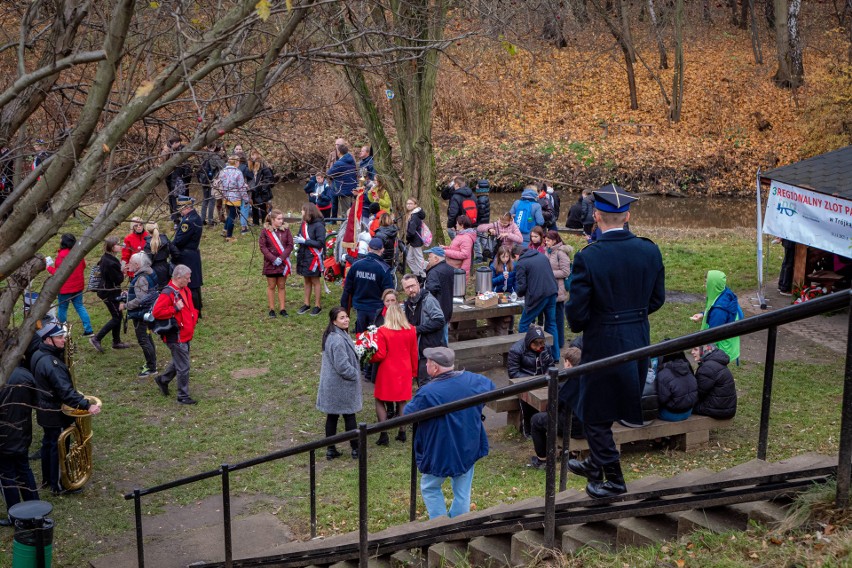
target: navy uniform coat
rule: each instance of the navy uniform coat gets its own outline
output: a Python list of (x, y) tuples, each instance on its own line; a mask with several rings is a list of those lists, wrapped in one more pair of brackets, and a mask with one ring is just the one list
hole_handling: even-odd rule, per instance
[(187, 265), (191, 270), (191, 280), (187, 287), (191, 289), (199, 288), (203, 285), (202, 264), (199, 247), (202, 236), (202, 219), (194, 209), (180, 219), (178, 230), (172, 242), (179, 254), (172, 260), (177, 264)]
[[(571, 331), (584, 333), (581, 364), (633, 350), (650, 344), (650, 330), (648, 315), (658, 310), (665, 302), (665, 283), (664, 268), (660, 251), (652, 241), (639, 237), (625, 230), (606, 232), (596, 241), (575, 255), (569, 303), (565, 307)], [(636, 423), (642, 423), (641, 399), (649, 361), (645, 359), (598, 372), (585, 374), (579, 379), (576, 413), (582, 422), (592, 424), (612, 422), (619, 419)]]

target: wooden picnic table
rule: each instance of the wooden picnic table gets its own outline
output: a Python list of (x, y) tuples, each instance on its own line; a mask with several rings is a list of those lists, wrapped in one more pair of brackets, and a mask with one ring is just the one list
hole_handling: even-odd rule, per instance
[(524, 307), (523, 303), (513, 303), (484, 308), (474, 306), (474, 300), (470, 298), (469, 303), (461, 304), (454, 304), (451, 320), (455, 325), (450, 328), (451, 339), (469, 339), (482, 336), (493, 335), (488, 325), (477, 327), (477, 321), (500, 317), (520, 315)]

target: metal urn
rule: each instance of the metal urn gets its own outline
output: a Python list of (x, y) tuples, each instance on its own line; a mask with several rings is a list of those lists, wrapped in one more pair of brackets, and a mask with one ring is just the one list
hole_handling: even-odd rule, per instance
[(453, 298), (464, 298), (466, 290), (466, 273), (464, 270), (456, 268), (454, 271), (454, 275)]
[(481, 266), (476, 269), (475, 276), (475, 292), (477, 295), (485, 292), (492, 292), (492, 276), (490, 268)]

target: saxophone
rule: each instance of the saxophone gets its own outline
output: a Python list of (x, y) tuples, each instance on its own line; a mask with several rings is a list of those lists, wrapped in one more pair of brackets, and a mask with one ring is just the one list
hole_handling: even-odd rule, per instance
[[(61, 484), (64, 489), (72, 491), (82, 488), (89, 481), (93, 469), (92, 454), (92, 415), (86, 410), (72, 408), (63, 404), (62, 412), (68, 416), (74, 418), (74, 422), (59, 435), (58, 448)], [(74, 387), (73, 358), (75, 347), (69, 334), (66, 341), (65, 354), (65, 361)], [(83, 395), (90, 403), (100, 405), (101, 401), (96, 397)]]

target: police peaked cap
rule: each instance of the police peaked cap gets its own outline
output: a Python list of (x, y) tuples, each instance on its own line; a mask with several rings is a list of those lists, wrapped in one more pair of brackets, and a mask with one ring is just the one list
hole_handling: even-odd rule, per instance
[(608, 184), (593, 192), (595, 208), (604, 212), (621, 213), (629, 210), (631, 204), (639, 199), (631, 195), (622, 188), (613, 184)]

